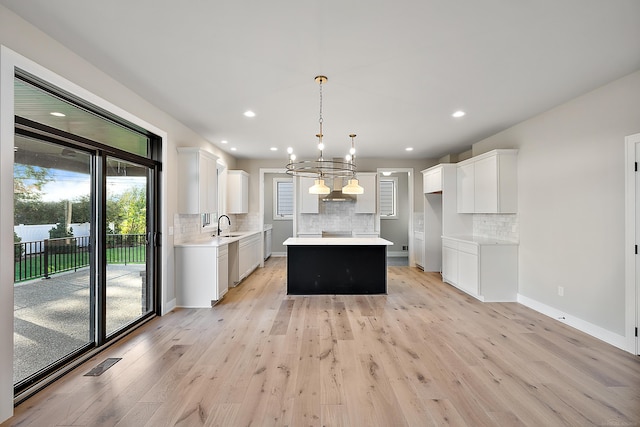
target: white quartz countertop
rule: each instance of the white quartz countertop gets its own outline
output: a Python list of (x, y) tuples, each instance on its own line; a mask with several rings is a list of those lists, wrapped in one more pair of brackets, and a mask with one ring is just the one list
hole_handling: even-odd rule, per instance
[(456, 235), (452, 236), (440, 236), (444, 239), (448, 239), (468, 243), (472, 243), (480, 245), (519, 245), (518, 242), (509, 241), (505, 240), (493, 239), (484, 237), (469, 235)]
[(344, 246), (390, 246), (394, 243), (381, 238), (376, 238), (372, 237), (368, 238), (362, 237), (343, 238), (321, 237), (297, 238), (292, 237), (284, 241), (283, 245), (289, 246), (333, 246), (337, 245)]
[(228, 235), (224, 234), (221, 236), (212, 237), (179, 243), (174, 244), (175, 247), (215, 247), (222, 246), (241, 239), (247, 237), (251, 236), (255, 234), (261, 233), (264, 231), (235, 231), (237, 232), (232, 232)]

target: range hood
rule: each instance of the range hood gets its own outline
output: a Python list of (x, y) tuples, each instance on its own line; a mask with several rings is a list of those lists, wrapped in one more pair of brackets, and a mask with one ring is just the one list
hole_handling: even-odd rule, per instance
[(343, 194), (342, 190), (343, 182), (342, 178), (333, 178), (333, 190), (327, 195), (321, 199), (324, 202), (341, 202), (356, 201), (356, 196), (348, 194)]

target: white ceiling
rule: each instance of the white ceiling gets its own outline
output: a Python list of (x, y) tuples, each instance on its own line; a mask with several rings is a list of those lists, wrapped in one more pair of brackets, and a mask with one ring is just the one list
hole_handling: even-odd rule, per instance
[[(314, 157), (319, 109), (319, 91), (313, 77), (323, 73), (330, 80), (323, 86), (326, 156), (342, 156), (349, 147), (348, 133), (357, 133), (356, 143), (360, 157), (433, 158), (466, 150), (474, 142), (640, 68), (640, 0), (561, 0), (328, 0), (324, 1), (194, 0), (179, 1), (131, 0), (0, 0), (5, 5), (134, 91), (237, 158), (286, 158), (286, 147), (293, 146), (298, 156)], [(459, 108), (468, 114), (459, 120), (450, 115)], [(257, 114), (252, 120), (242, 115), (248, 108)]]

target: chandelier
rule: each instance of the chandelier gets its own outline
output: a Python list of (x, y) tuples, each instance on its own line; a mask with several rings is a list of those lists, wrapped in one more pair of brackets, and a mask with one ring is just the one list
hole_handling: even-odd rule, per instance
[(293, 176), (312, 178), (314, 179), (314, 185), (309, 188), (309, 194), (329, 194), (331, 190), (325, 183), (325, 178), (348, 178), (348, 184), (341, 189), (344, 194), (363, 194), (364, 190), (359, 184), (356, 176), (355, 147), (354, 139), (356, 135), (350, 133), (351, 141), (351, 148), (344, 161), (338, 160), (325, 160), (323, 156), (324, 145), (323, 140), (322, 91), (322, 85), (328, 81), (327, 76), (315, 76), (315, 80), (319, 85), (320, 102), (319, 123), (319, 133), (315, 135), (318, 139), (317, 147), (319, 151), (319, 157), (315, 160), (302, 160), (296, 161), (296, 156), (290, 146), (288, 149), (289, 159), (286, 169), (286, 173)]

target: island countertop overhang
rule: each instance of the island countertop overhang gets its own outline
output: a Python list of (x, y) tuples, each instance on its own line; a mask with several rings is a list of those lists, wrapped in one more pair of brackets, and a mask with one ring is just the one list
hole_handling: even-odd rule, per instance
[(317, 237), (301, 238), (291, 237), (284, 241), (282, 245), (289, 246), (390, 246), (394, 243), (381, 238), (367, 237), (348, 237), (344, 238), (338, 237)]

